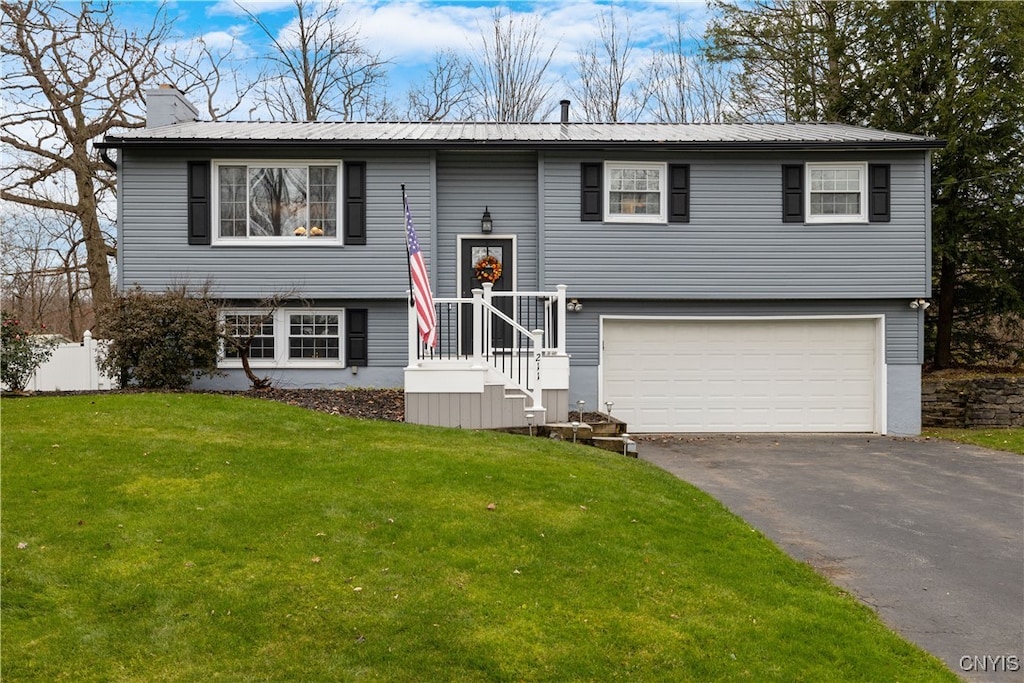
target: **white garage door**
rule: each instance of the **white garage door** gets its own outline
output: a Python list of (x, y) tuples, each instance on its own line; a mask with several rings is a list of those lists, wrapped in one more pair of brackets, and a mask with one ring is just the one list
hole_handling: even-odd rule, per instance
[(602, 327), (601, 401), (614, 401), (613, 416), (626, 421), (631, 432), (783, 432), (880, 431), (876, 416), (879, 352), (878, 319), (777, 319), (743, 320), (603, 319)]

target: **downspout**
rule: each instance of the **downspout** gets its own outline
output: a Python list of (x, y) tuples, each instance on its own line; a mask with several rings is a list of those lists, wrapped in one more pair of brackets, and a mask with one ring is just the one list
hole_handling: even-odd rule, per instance
[(110, 158), (110, 157), (107, 153), (107, 149), (104, 147), (100, 148), (99, 152), (101, 160), (104, 161), (111, 170), (115, 172), (118, 170), (117, 162)]

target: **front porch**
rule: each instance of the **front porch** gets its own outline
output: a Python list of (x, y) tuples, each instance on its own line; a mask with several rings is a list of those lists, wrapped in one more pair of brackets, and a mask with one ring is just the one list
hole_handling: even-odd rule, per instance
[(558, 285), (555, 292), (498, 292), (486, 281), (480, 289), (474, 289), (472, 298), (435, 298), (438, 340), (437, 347), (427, 347), (418, 336), (415, 308), (409, 307), (409, 362), (404, 372), (405, 400), (405, 420), (410, 423), (477, 429), (538, 426), (568, 420), (569, 358), (565, 351), (566, 285)]

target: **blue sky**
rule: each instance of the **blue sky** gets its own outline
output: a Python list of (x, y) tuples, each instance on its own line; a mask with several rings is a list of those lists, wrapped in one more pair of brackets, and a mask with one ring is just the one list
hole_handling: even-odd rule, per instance
[[(541, 17), (544, 38), (556, 51), (551, 67), (553, 78), (571, 78), (576, 51), (599, 38), (598, 15), (613, 5), (607, 0), (550, 0), (542, 2), (489, 2), (481, 0), (344, 0), (343, 11), (347, 23), (356, 25), (368, 48), (392, 62), (389, 80), (392, 100), (402, 100), (409, 83), (422, 79), (436, 52), (444, 47), (471, 54), (479, 40), (481, 26), (488, 24), (492, 8), (501, 5), (514, 12)], [(265, 40), (242, 9), (252, 11), (277, 32), (286, 28), (293, 17), (293, 0), (173, 0), (165, 6), (175, 21), (177, 39), (186, 42), (201, 36), (212, 47), (232, 47), (234, 55), (251, 61), (265, 49)], [(636, 46), (636, 59), (642, 60), (646, 52), (660, 46), (680, 16), (695, 35), (703, 32), (706, 6), (703, 0), (618, 0), (614, 4), (617, 17), (627, 17)], [(149, 22), (160, 3), (137, 0), (118, 4), (116, 12), (126, 25)], [(560, 83), (551, 90), (555, 100), (568, 96), (568, 86)]]

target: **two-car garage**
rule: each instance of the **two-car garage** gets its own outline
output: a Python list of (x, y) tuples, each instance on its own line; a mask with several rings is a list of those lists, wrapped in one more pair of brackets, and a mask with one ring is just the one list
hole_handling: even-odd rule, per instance
[(882, 317), (878, 316), (853, 317), (743, 318), (664, 318), (602, 317), (601, 326), (600, 401), (613, 403), (613, 416), (626, 422), (632, 432), (884, 432), (884, 370)]

